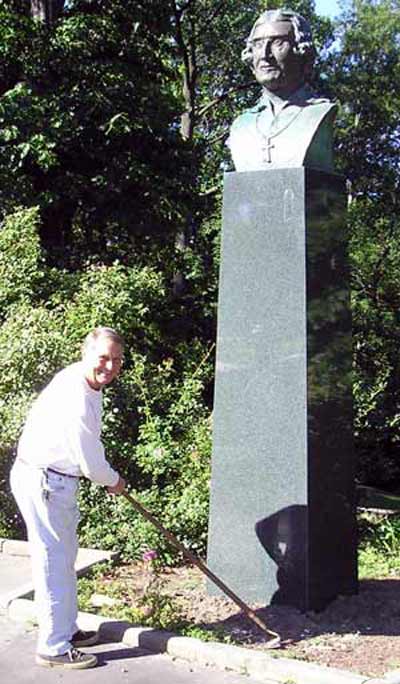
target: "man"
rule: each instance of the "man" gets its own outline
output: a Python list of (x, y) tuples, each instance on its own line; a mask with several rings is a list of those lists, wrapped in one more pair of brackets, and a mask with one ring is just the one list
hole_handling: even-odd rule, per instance
[(328, 171), (333, 170), (332, 141), (332, 126), (337, 107), (328, 100), (315, 96), (306, 84), (311, 75), (315, 54), (310, 27), (303, 17), (289, 10), (269, 10), (262, 13), (253, 26), (242, 55), (242, 60), (250, 65), (257, 81), (262, 87), (262, 96), (256, 106), (247, 110), (233, 122), (228, 142), (237, 172), (282, 167), (306, 166)]
[(39, 628), (36, 662), (43, 666), (73, 669), (83, 669), (95, 666), (98, 661), (94, 655), (81, 652), (77, 647), (91, 645), (97, 642), (97, 633), (83, 632), (77, 627), (77, 590), (74, 566), (78, 549), (77, 528), (79, 517), (76, 499), (79, 479), (82, 475), (101, 485), (106, 485), (110, 494), (121, 494), (125, 488), (125, 481), (106, 461), (100, 437), (101, 429), (102, 389), (118, 376), (122, 365), (123, 343), (121, 338), (112, 328), (100, 327), (92, 331), (85, 340), (82, 351), (82, 360), (60, 371), (38, 396), (29, 413), (19, 442), (17, 458), (11, 472), (11, 488), (26, 523), (31, 552), (33, 581)]

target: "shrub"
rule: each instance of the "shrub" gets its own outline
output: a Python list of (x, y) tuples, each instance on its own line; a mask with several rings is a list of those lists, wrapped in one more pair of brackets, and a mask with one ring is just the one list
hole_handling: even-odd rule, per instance
[[(206, 538), (210, 449), (210, 415), (203, 396), (212, 374), (211, 358), (197, 339), (175, 343), (174, 337), (166, 335), (162, 327), (170, 307), (169, 294), (162, 277), (154, 268), (116, 263), (109, 265), (90, 266), (76, 273), (46, 266), (39, 245), (37, 211), (22, 209), (6, 219), (0, 237), (0, 266), (8, 276), (0, 286), (3, 318), (0, 322), (0, 347), (3, 351), (3, 366), (0, 378), (0, 418), (2, 425), (0, 448), (1, 507), (0, 533), (10, 535), (22, 535), (21, 525), (7, 483), (16, 445), (28, 409), (36, 395), (59, 369), (78, 358), (82, 340), (89, 330), (100, 324), (116, 327), (127, 340), (126, 361), (120, 380), (105, 391), (103, 434), (107, 455), (112, 464), (124, 474), (139, 498), (193, 549), (204, 551)], [(81, 544), (117, 549), (127, 557), (138, 557), (147, 546), (157, 547), (166, 561), (174, 562), (176, 558), (157, 532), (122, 499), (111, 497), (101, 488), (84, 481), (80, 496), (82, 519), (80, 533)], [(17, 285), (14, 294), (10, 285), (14, 279)], [(21, 264), (21, 278), (17, 265)]]

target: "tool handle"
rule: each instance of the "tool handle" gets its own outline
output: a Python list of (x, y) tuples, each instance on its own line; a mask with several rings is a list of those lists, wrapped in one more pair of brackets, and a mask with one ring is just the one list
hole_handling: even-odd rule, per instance
[(121, 493), (131, 504), (134, 508), (158, 529), (168, 541), (181, 551), (184, 556), (189, 559), (192, 564), (196, 566), (237, 605), (241, 608), (246, 615), (260, 628), (272, 638), (269, 647), (278, 646), (280, 642), (280, 638), (278, 634), (268, 629), (266, 625), (246, 603), (241, 599), (197, 557), (189, 550), (168, 530), (140, 503), (133, 498), (127, 491)]

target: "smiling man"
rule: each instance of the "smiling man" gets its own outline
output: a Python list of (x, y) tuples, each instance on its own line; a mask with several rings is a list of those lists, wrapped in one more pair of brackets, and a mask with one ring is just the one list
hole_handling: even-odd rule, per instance
[(332, 126), (337, 107), (326, 99), (318, 97), (309, 89), (308, 82), (311, 76), (315, 55), (310, 26), (302, 16), (289, 10), (267, 10), (257, 19), (251, 31), (242, 55), (243, 61), (249, 65), (257, 81), (262, 86), (262, 95), (256, 106), (247, 110), (233, 122), (228, 142), (237, 172), (282, 167), (307, 166), (329, 171), (333, 170), (332, 141)]
[(96, 666), (96, 656), (79, 651), (78, 647), (88, 646), (97, 642), (97, 633), (79, 631), (77, 624), (77, 590), (74, 566), (78, 549), (77, 532), (78, 519), (77, 496), (79, 478), (83, 476), (98, 484), (106, 486), (110, 494), (121, 494), (125, 488), (125, 481), (107, 462), (101, 440), (102, 389), (117, 377), (121, 368), (123, 353), (123, 340), (112, 328), (100, 327), (92, 331), (84, 341), (81, 360), (60, 371), (43, 390), (34, 403), (29, 413), (19, 442), (17, 458), (11, 472), (11, 487), (27, 527), (32, 563), (32, 571), (39, 628), (36, 662), (43, 666), (73, 669), (83, 669)]

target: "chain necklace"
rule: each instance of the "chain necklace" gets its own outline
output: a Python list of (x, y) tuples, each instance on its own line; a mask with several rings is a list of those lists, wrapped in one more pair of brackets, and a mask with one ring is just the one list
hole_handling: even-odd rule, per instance
[[(264, 110), (263, 109), (257, 113), (255, 123), (256, 130), (262, 141), (262, 145), (261, 149), (262, 155), (262, 162), (267, 164), (272, 163), (271, 149), (275, 149), (275, 145), (271, 141), (277, 137), (282, 133), (298, 118), (302, 111), (301, 107), (284, 126), (275, 133), (266, 135), (259, 126), (259, 120)], [(272, 126), (280, 114), (280, 112), (274, 116), (270, 127)]]

